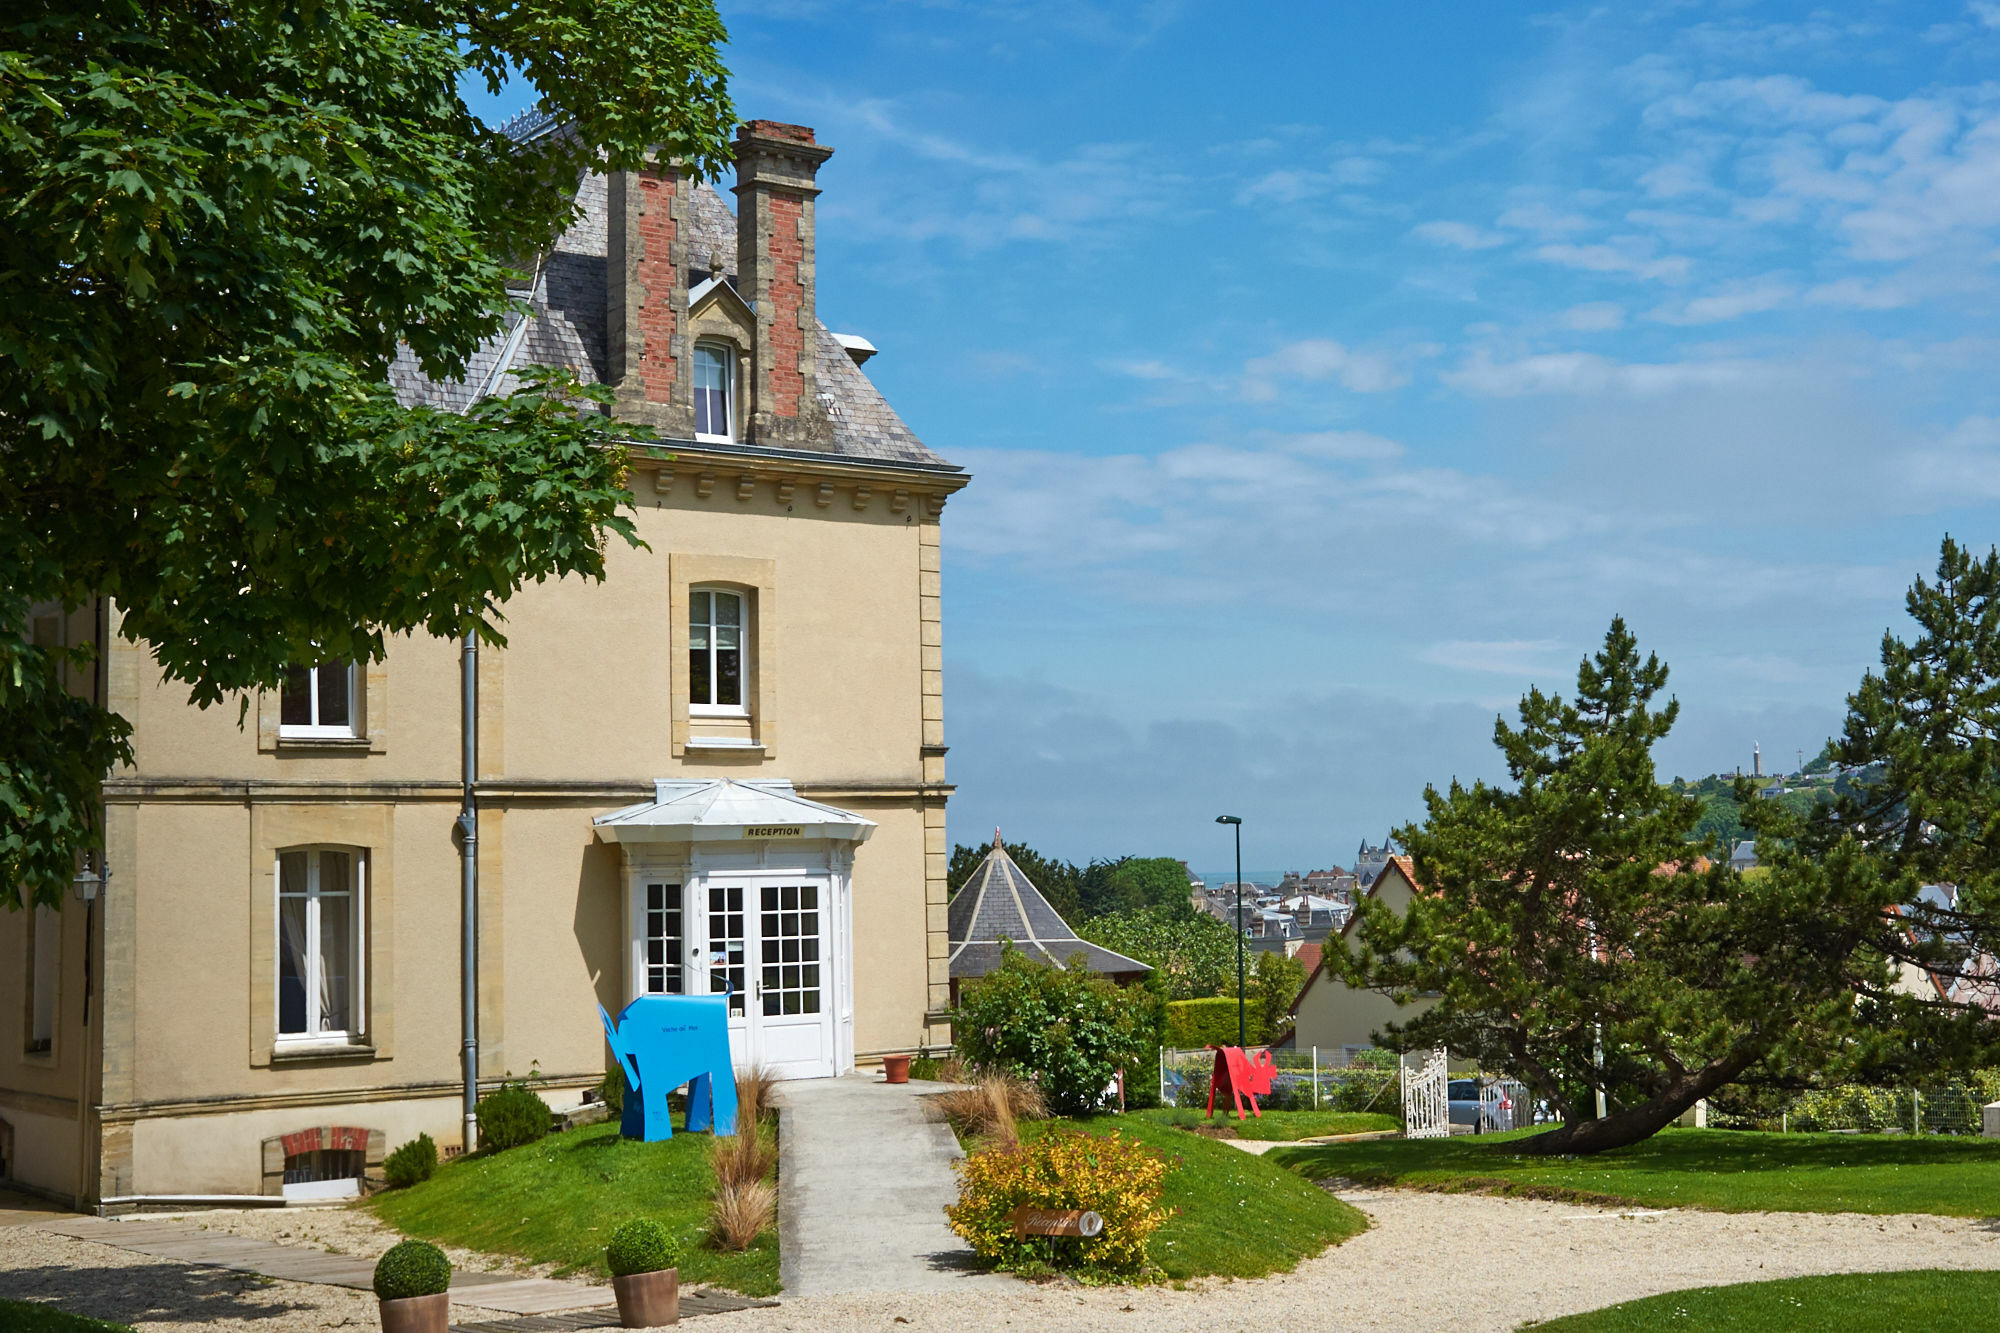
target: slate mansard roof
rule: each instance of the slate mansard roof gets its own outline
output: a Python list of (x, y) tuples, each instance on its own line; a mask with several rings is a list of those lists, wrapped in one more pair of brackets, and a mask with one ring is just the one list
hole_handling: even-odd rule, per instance
[[(605, 177), (593, 174), (579, 186), (580, 218), (557, 242), (545, 263), (541, 284), (529, 302), (534, 314), (511, 364), (569, 368), (587, 382), (604, 383), (608, 374), (607, 321), (607, 187)], [(833, 425), (830, 446), (812, 453), (860, 462), (959, 471), (917, 438), (821, 321), (817, 341), (817, 380), (821, 401)], [(426, 378), (407, 348), (400, 348), (389, 375), (399, 402), (461, 412), (484, 393), (508, 394), (520, 383), (510, 372), (489, 386), (511, 330), (511, 326), (486, 341), (472, 357), (463, 381), (440, 382)], [(697, 182), (691, 196), (688, 253), (695, 268), (706, 268), (711, 256), (732, 277), (737, 271), (737, 224), (734, 209), (709, 183)], [(506, 129), (524, 139), (550, 131), (549, 122), (524, 115)], [(792, 452), (759, 446), (754, 452)]]
[(1080, 939), (998, 843), (950, 903), (948, 915), (950, 949), (949, 974), (955, 981), (981, 978), (999, 967), (1003, 939), (1040, 960), (1062, 967), (1079, 952), (1092, 972), (1115, 976), (1140, 974), (1151, 970), (1148, 965)]

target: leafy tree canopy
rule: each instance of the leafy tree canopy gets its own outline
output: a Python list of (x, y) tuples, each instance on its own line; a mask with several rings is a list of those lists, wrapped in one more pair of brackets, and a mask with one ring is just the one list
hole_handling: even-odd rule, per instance
[[(126, 721), (61, 689), (59, 667), (86, 661), (23, 636), (33, 608), (117, 600), (116, 634), (149, 645), (163, 671), (203, 706), (280, 681), (287, 664), (382, 657), (386, 635), (419, 630), (502, 642), (497, 606), (529, 579), (601, 574), (607, 532), (631, 540), (623, 462), (609, 418), (559, 376), (464, 417), (396, 406), (384, 374), (401, 346), (432, 376), (454, 378), (509, 313), (507, 290), (574, 215), (575, 184), (587, 169), (636, 167), (655, 151), (711, 175), (724, 164), (733, 114), (716, 49), (725, 34), (709, 0), (527, 0), (442, 7), (408, 0), (19, 1), (0, 35), (0, 577), (0, 899), (58, 901), (79, 850), (96, 840), (96, 782), (130, 754)], [(573, 129), (521, 143), (483, 126), (458, 94), (467, 71), (495, 85), (516, 69)]]
[[(1065, 919), (1075, 925), (1089, 918), (1152, 907), (1169, 908), (1190, 903), (1190, 882), (1184, 864), (1174, 858), (1125, 856), (1109, 860), (1094, 860), (1085, 866), (1045, 856), (1023, 843), (1003, 844), (1009, 855)], [(955, 845), (947, 870), (948, 892), (954, 897), (990, 851), (990, 847), (959, 844)]]
[(1081, 937), (1153, 967), (1148, 983), (1157, 985), (1168, 1000), (1197, 999), (1235, 993), (1237, 937), (1227, 924), (1184, 903), (1171, 907), (1149, 907), (1116, 912), (1082, 922), (1076, 927)]
[[(1377, 900), (1363, 902), (1354, 953), (1328, 952), (1347, 980), (1406, 1001), (1435, 992), (1435, 1005), (1387, 1034), (1390, 1044), (1444, 1044), (1523, 1078), (1562, 1115), (1565, 1127), (1522, 1144), (1527, 1151), (1589, 1153), (1643, 1139), (1706, 1096), (1753, 1071), (1778, 1076), (1864, 1057), (1881, 1046), (1879, 1014), (1895, 1008), (1887, 951), (1892, 897), (1849, 838), (1810, 861), (1772, 849), (1772, 869), (1749, 877), (1691, 858), (1687, 839), (1699, 816), (1699, 802), (1657, 782), (1651, 748), (1672, 728), (1678, 705), (1660, 701), (1668, 671), (1654, 656), (1643, 658), (1623, 620), (1613, 620), (1598, 654), (1580, 664), (1572, 700), (1531, 689), (1520, 705), (1518, 726), (1496, 721), (1495, 740), (1506, 759), (1512, 784), (1426, 791), (1427, 819), (1397, 832), (1423, 888), (1400, 919)], [(1738, 791), (1754, 821), (1797, 815)], [(1596, 1090), (1607, 1093), (1610, 1115), (1591, 1120)]]

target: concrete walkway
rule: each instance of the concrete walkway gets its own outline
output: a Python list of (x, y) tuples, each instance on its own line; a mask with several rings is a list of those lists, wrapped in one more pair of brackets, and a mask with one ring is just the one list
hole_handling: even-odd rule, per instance
[[(140, 1218), (121, 1220), (92, 1217), (75, 1217), (43, 1224), (41, 1230), (152, 1256), (273, 1278), (372, 1290), (374, 1262), (213, 1231), (179, 1220)], [(529, 1316), (611, 1304), (611, 1289), (554, 1280), (455, 1270), (450, 1285), (454, 1301), (490, 1310)]]
[(971, 1251), (949, 1229), (942, 1209), (958, 1197), (952, 1162), (963, 1156), (948, 1125), (928, 1118), (918, 1095), (941, 1090), (934, 1082), (888, 1086), (878, 1073), (778, 1083), (771, 1099), (780, 1112), (780, 1215), (781, 1279), (786, 1296), (1019, 1287), (1013, 1278), (977, 1273)]

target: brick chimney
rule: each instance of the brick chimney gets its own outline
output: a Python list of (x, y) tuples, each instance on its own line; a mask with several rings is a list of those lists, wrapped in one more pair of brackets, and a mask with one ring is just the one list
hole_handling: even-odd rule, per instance
[(686, 368), (688, 197), (695, 184), (670, 164), (652, 164), (647, 170), (610, 173), (607, 182), (607, 368), (619, 416), (649, 424), (670, 438), (691, 438), (694, 427), (692, 392)]
[(816, 385), (815, 224), (816, 171), (834, 151), (816, 144), (812, 128), (761, 120), (744, 123), (736, 137), (739, 292), (756, 310), (756, 346), (751, 374), (749, 436), (751, 443), (824, 448), (832, 433)]

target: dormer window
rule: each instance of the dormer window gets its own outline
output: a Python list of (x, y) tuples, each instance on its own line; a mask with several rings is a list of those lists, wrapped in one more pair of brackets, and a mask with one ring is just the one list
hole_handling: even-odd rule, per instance
[(733, 406), (734, 357), (730, 348), (716, 343), (699, 343), (694, 350), (694, 384), (695, 432), (697, 440), (728, 441), (733, 439)]

